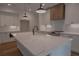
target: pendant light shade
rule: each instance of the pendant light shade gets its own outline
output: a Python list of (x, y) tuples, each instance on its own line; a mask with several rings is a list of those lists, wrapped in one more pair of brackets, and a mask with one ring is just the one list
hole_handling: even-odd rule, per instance
[(26, 12), (25, 12), (23, 17), (27, 17), (26, 14)]
[(28, 17), (26, 14), (25, 3), (24, 5), (24, 17), (23, 15), (22, 20), (29, 20), (27, 19)]
[(45, 13), (47, 11), (42, 7), (45, 5), (41, 4), (40, 3), (40, 8), (39, 8), (35, 11), (38, 13)]
[(21, 19), (26, 20), (27, 20), (26, 12), (25, 11), (23, 18)]

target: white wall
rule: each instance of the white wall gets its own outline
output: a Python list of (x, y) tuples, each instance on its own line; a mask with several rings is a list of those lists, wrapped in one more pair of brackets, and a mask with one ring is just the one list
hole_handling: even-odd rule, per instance
[(39, 14), (39, 25), (45, 25), (50, 23), (50, 10), (47, 10), (47, 12), (42, 14)]
[[(50, 10), (46, 10), (48, 11), (45, 13), (39, 14), (39, 27), (40, 31), (46, 31), (48, 29), (45, 29), (46, 25), (49, 25), (50, 23)], [(53, 30), (54, 30), (54, 29), (53, 28)]]

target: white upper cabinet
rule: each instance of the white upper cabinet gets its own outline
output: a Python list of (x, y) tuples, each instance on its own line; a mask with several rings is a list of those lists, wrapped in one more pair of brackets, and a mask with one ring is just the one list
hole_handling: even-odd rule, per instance
[(74, 3), (74, 4), (69, 3), (71, 4), (66, 4), (65, 11), (65, 20), (64, 27), (64, 31), (67, 31), (68, 30), (68, 26), (71, 24), (75, 24), (78, 23), (79, 25), (79, 4)]
[(0, 26), (12, 26), (13, 25), (18, 26), (19, 24), (18, 16), (16, 14), (4, 13), (1, 12), (0, 15)]
[(66, 24), (75, 23), (79, 23), (79, 4), (66, 4), (66, 8), (65, 13), (66, 11), (65, 18), (65, 22)]

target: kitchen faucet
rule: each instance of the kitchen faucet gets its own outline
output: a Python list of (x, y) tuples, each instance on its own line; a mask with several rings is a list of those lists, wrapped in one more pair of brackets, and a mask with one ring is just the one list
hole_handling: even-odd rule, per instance
[(32, 31), (34, 36), (36, 31), (37, 33), (39, 29), (38, 30), (38, 26), (34, 26), (34, 27)]

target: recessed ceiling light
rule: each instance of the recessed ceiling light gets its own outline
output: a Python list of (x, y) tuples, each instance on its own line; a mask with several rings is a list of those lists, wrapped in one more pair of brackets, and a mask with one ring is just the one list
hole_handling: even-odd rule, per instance
[(8, 4), (8, 6), (11, 6), (13, 4)]

